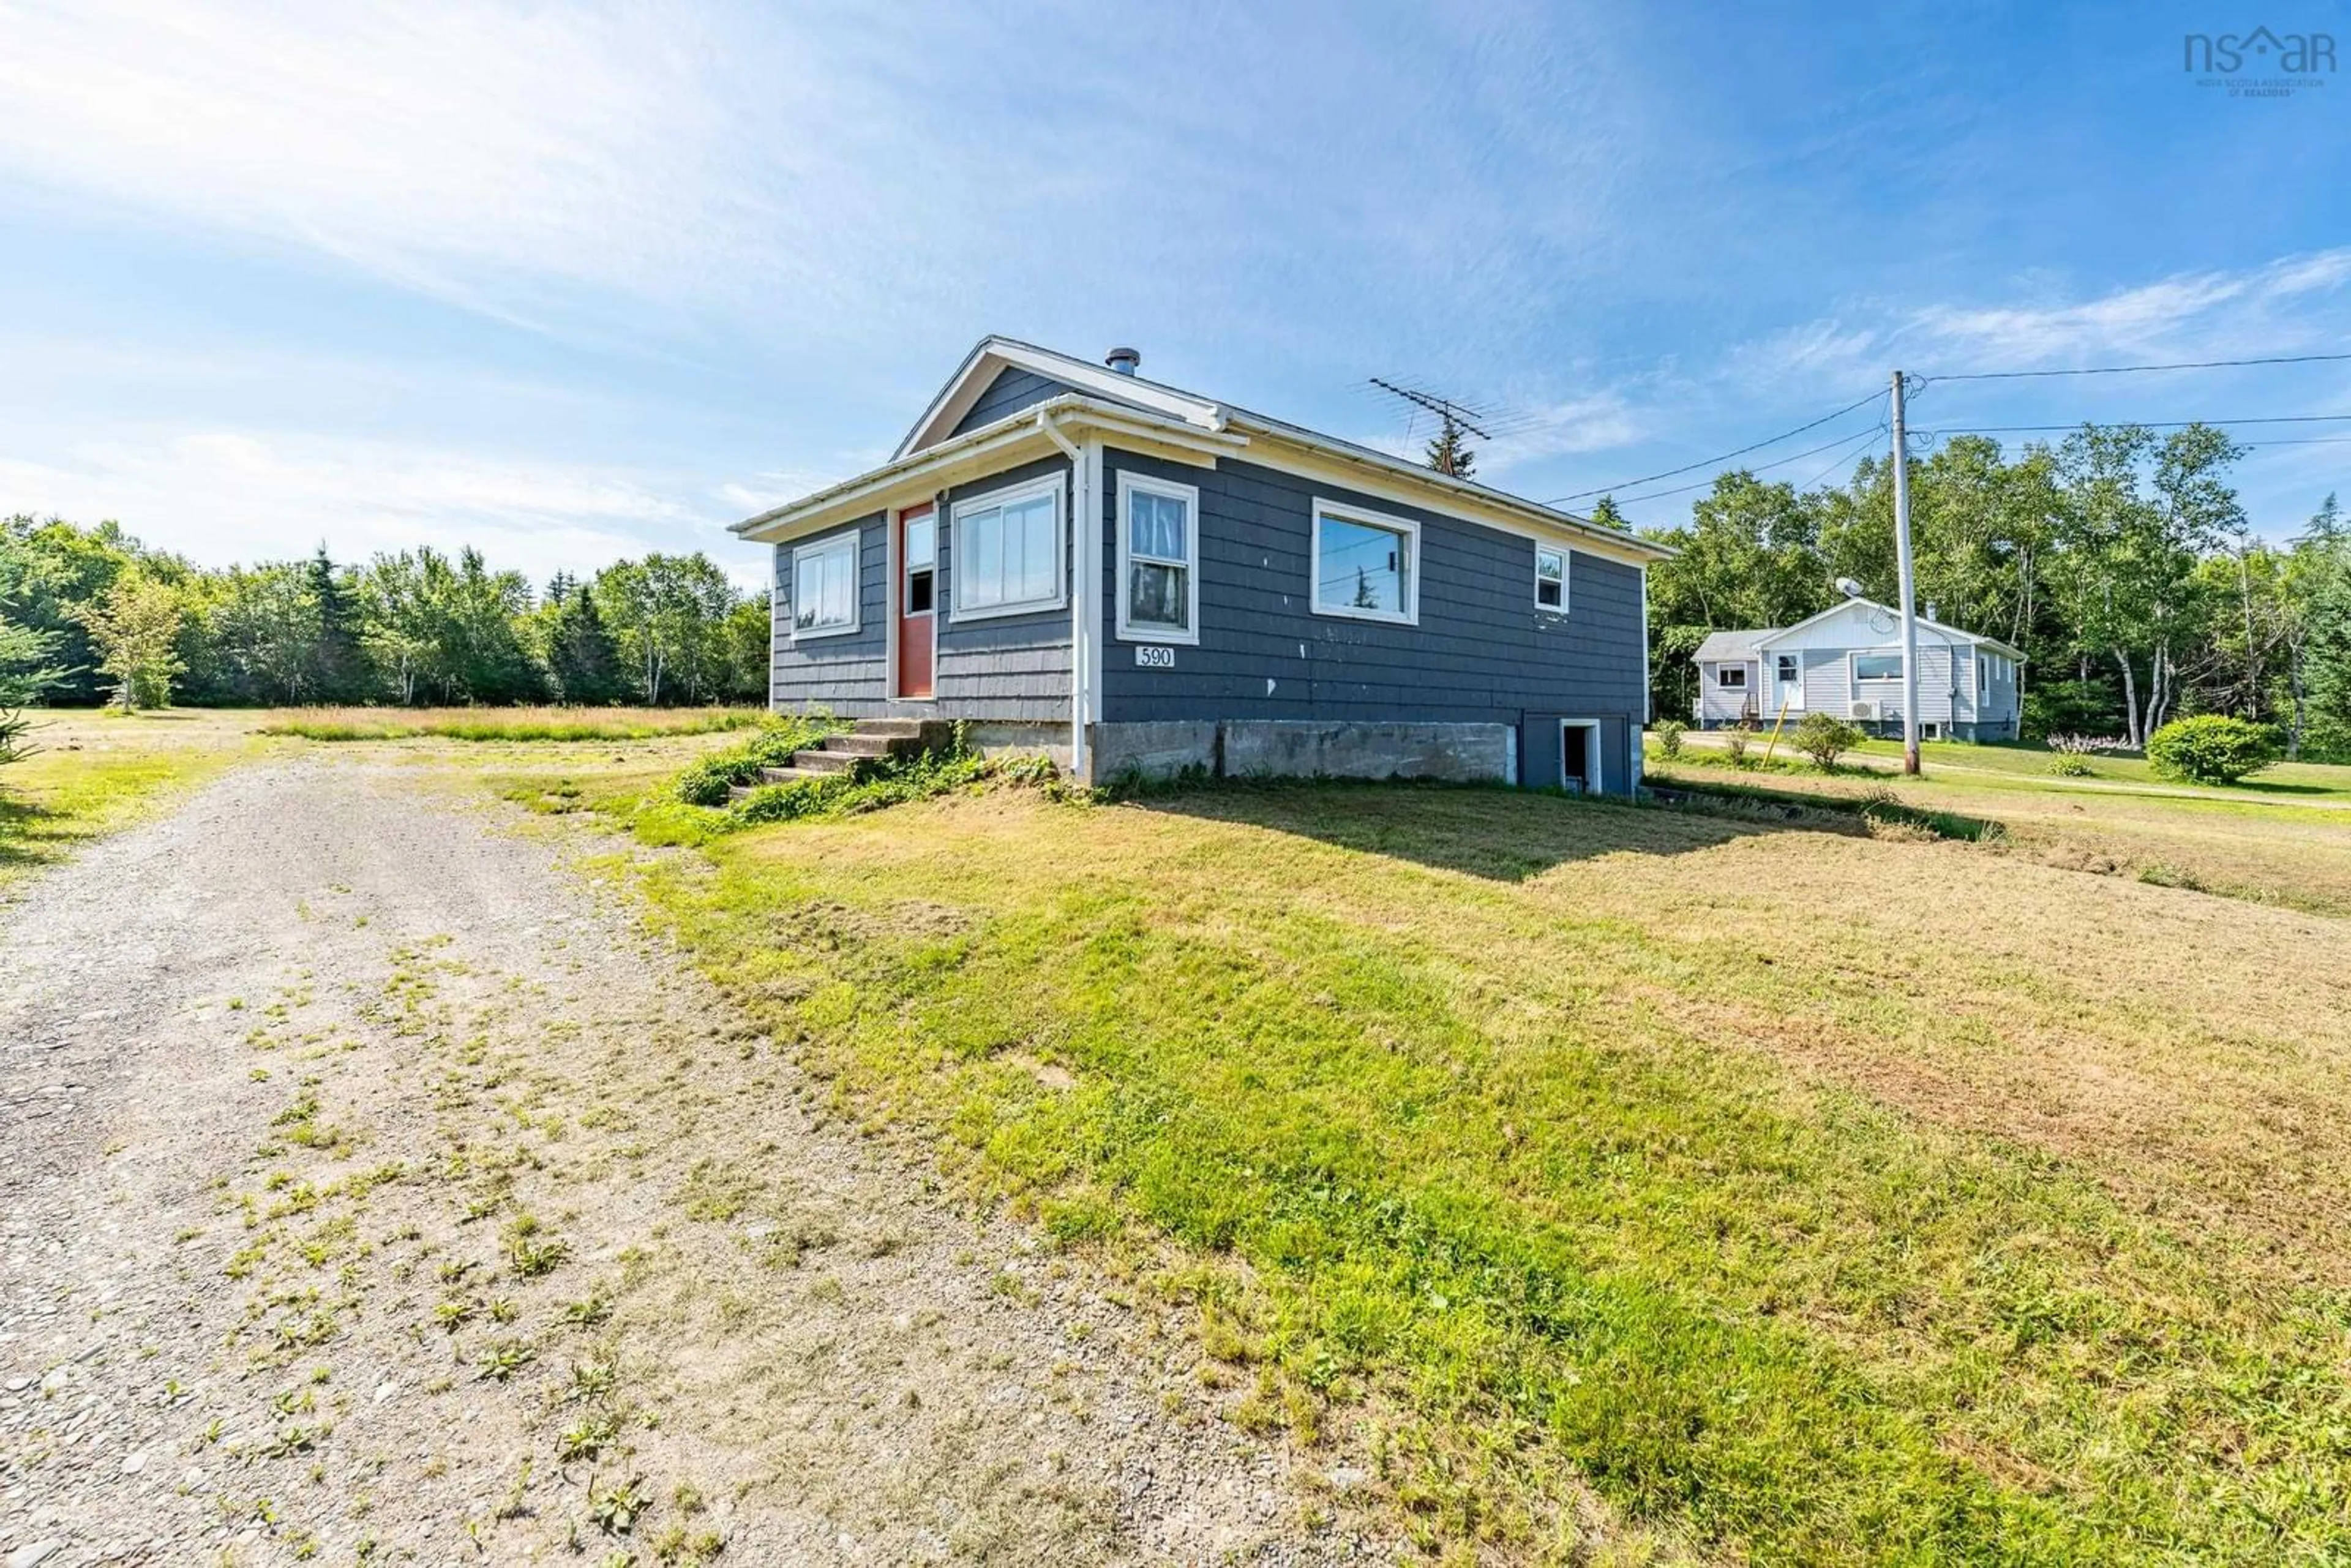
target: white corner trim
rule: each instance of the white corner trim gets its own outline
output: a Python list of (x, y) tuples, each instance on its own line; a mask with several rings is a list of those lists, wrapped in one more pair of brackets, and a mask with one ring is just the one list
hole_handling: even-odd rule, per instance
[[(1648, 565), (1645, 562), (1639, 568), (1641, 643), (1643, 672), (1642, 725), (1644, 729), (1654, 720), (1654, 689), (1655, 671), (1651, 646), (1648, 585)], [(1639, 756), (1639, 744), (1635, 741), (1635, 755)]]
[[(1195, 645), (1199, 643), (1199, 592), (1202, 517), (1197, 486), (1120, 469), (1116, 483), (1115, 637), (1119, 641)], [(1180, 561), (1156, 557), (1145, 557), (1145, 560), (1180, 566), (1185, 572), (1187, 600), (1186, 629), (1133, 622), (1130, 614), (1132, 550), (1129, 523), (1130, 497), (1137, 492), (1182, 501), (1187, 508), (1186, 535), (1187, 557)]]
[(793, 548), (792, 553), (791, 619), (796, 622), (796, 607), (800, 601), (803, 559), (847, 549), (852, 563), (852, 583), (850, 621), (844, 625), (800, 629), (792, 624), (790, 633), (792, 643), (853, 634), (861, 630), (862, 589), (862, 524)]
[[(1058, 472), (955, 501), (950, 507), (950, 542), (947, 567), (948, 623), (1034, 614), (1066, 609), (1069, 603), (1066, 486), (1068, 475)], [(1040, 496), (1050, 496), (1053, 504), (1054, 590), (1050, 597), (968, 609), (961, 603), (962, 562), (965, 556), (963, 525), (966, 515), (1015, 504)]]
[[(1405, 625), (1417, 625), (1421, 572), (1421, 524), (1416, 519), (1385, 514), (1317, 496), (1312, 500), (1308, 570), (1310, 612), (1318, 615)], [(1405, 536), (1408, 554), (1404, 573), (1405, 606), (1403, 613), (1325, 603), (1322, 598), (1320, 576), (1321, 544), (1325, 516), (1399, 532)]]

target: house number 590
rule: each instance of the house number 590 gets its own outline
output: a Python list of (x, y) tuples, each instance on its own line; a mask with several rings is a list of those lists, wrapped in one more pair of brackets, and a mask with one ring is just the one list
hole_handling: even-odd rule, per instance
[(1174, 647), (1160, 645), (1138, 645), (1135, 651), (1137, 667), (1172, 669), (1176, 664), (1176, 653)]

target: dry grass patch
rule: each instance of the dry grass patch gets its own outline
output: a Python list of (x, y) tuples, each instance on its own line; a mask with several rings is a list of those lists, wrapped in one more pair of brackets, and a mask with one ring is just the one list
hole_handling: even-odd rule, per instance
[[(1387, 1481), (1429, 1542), (1553, 1555), (1537, 1500), (1565, 1474), (1590, 1479), (1616, 1508), (1764, 1560), (2138, 1561), (2157, 1549), (2241, 1563), (2350, 1550), (2343, 1449), (2351, 1035), (2334, 920), (2063, 872), (1987, 851), (1489, 792), (1331, 788), (1209, 791), (1116, 809), (1071, 810), (1013, 797), (912, 807), (872, 820), (752, 832), (649, 874), (670, 930), (866, 1115), (930, 1129), (956, 1179), (1019, 1195), (1080, 1238), (1134, 1228), (1245, 1269), (1266, 1295), (1266, 1364), (1319, 1398), (1384, 1396), (1414, 1414)], [(952, 935), (893, 927), (909, 903), (959, 911)]]

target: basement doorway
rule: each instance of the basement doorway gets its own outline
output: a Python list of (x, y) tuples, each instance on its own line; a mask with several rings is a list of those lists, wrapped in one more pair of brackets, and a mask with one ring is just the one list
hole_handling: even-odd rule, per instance
[(1599, 720), (1569, 718), (1562, 720), (1561, 779), (1563, 788), (1570, 791), (1597, 794), (1601, 791), (1600, 747), (1601, 726)]

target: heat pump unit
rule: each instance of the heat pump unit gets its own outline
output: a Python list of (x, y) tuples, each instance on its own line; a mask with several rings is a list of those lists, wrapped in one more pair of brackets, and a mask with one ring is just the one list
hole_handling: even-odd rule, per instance
[(1877, 717), (1877, 705), (1871, 701), (1855, 701), (1850, 704), (1849, 716), (1852, 719), (1873, 720)]

